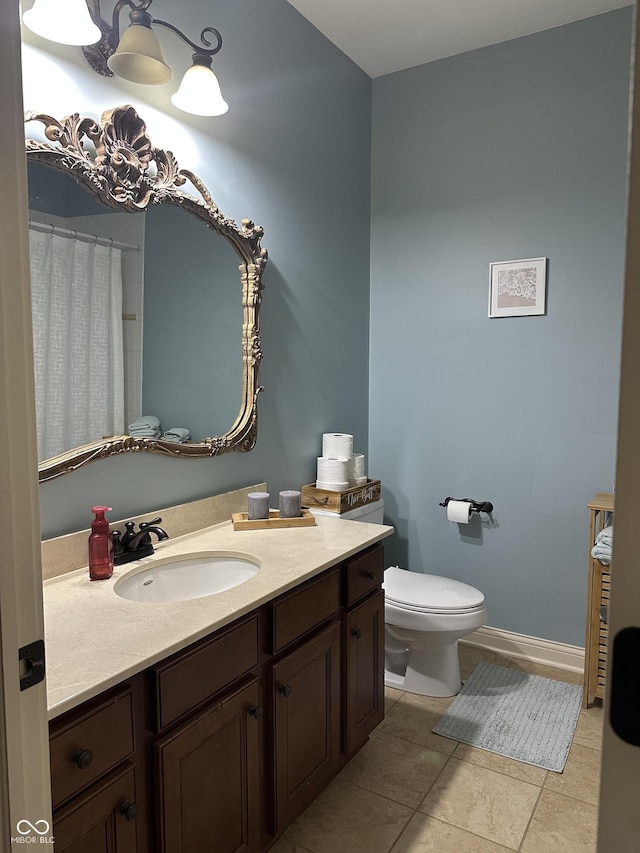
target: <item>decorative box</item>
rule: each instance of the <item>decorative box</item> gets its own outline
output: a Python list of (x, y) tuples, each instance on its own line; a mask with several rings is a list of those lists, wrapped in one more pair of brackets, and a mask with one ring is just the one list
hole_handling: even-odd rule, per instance
[(301, 499), (302, 505), (311, 509), (321, 509), (340, 514), (380, 499), (381, 495), (381, 480), (369, 479), (365, 485), (357, 486), (341, 491), (334, 491), (318, 488), (313, 484), (301, 486)]

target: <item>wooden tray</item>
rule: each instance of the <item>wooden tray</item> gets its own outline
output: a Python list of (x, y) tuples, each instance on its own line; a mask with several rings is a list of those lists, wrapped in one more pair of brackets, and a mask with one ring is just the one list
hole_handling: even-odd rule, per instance
[(301, 516), (290, 518), (280, 518), (279, 510), (270, 510), (268, 519), (261, 519), (249, 520), (247, 512), (236, 513), (232, 514), (232, 518), (234, 530), (243, 530), (315, 526), (316, 522), (315, 518), (309, 510), (303, 508)]
[(343, 491), (333, 491), (316, 488), (314, 484), (305, 485), (301, 487), (301, 496), (302, 504), (313, 508), (322, 509), (340, 514), (375, 501), (379, 500), (381, 496), (381, 480), (369, 479), (365, 485), (353, 487)]

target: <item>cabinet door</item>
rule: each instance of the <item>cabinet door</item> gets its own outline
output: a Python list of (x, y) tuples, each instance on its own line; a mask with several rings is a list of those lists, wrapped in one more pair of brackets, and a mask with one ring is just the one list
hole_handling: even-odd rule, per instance
[(199, 851), (215, 851), (219, 853), (255, 853), (258, 848), (259, 818), (259, 719), (260, 715), (258, 680), (254, 680), (238, 688), (179, 727), (176, 732), (156, 744), (157, 767), (159, 772), (161, 850), (165, 853), (195, 853)]
[(134, 769), (129, 763), (120, 770), (115, 772), (99, 783), (94, 784), (83, 794), (78, 796), (68, 805), (54, 814), (53, 829), (56, 853), (136, 853), (136, 829), (135, 782)]
[(348, 756), (363, 743), (371, 731), (384, 719), (384, 593), (380, 591), (347, 614), (345, 621), (345, 741), (345, 752)]
[(340, 624), (335, 622), (317, 636), (288, 655), (273, 667), (274, 762), (275, 780), (275, 832), (279, 833), (301, 813), (333, 777), (339, 768), (340, 752)]

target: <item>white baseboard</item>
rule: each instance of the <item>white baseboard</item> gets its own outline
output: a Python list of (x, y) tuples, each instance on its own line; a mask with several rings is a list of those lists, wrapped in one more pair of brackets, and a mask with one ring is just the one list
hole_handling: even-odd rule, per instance
[(485, 626), (479, 629), (460, 641), (463, 644), (492, 651), (506, 656), (542, 664), (576, 672), (584, 672), (585, 653), (584, 648), (555, 642)]

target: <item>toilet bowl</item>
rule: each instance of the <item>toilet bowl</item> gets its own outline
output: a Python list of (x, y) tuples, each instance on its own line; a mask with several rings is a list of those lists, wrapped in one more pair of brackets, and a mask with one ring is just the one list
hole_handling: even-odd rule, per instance
[(388, 568), (384, 573), (385, 609), (385, 685), (426, 696), (443, 697), (455, 695), (461, 686), (457, 641), (485, 624), (487, 615), (484, 597), (480, 591), (469, 585), (452, 579), (409, 571), (396, 566)]
[[(396, 566), (385, 569), (383, 588), (385, 592), (385, 684), (408, 692), (437, 697), (445, 697), (457, 694), (461, 686), (458, 652), (458, 640), (485, 625), (487, 616), (484, 597), (480, 591), (467, 584), (451, 579), (409, 571)], [(383, 524), (384, 502), (379, 500), (337, 516), (342, 519)], [(314, 514), (336, 517), (336, 513), (312, 508)]]

